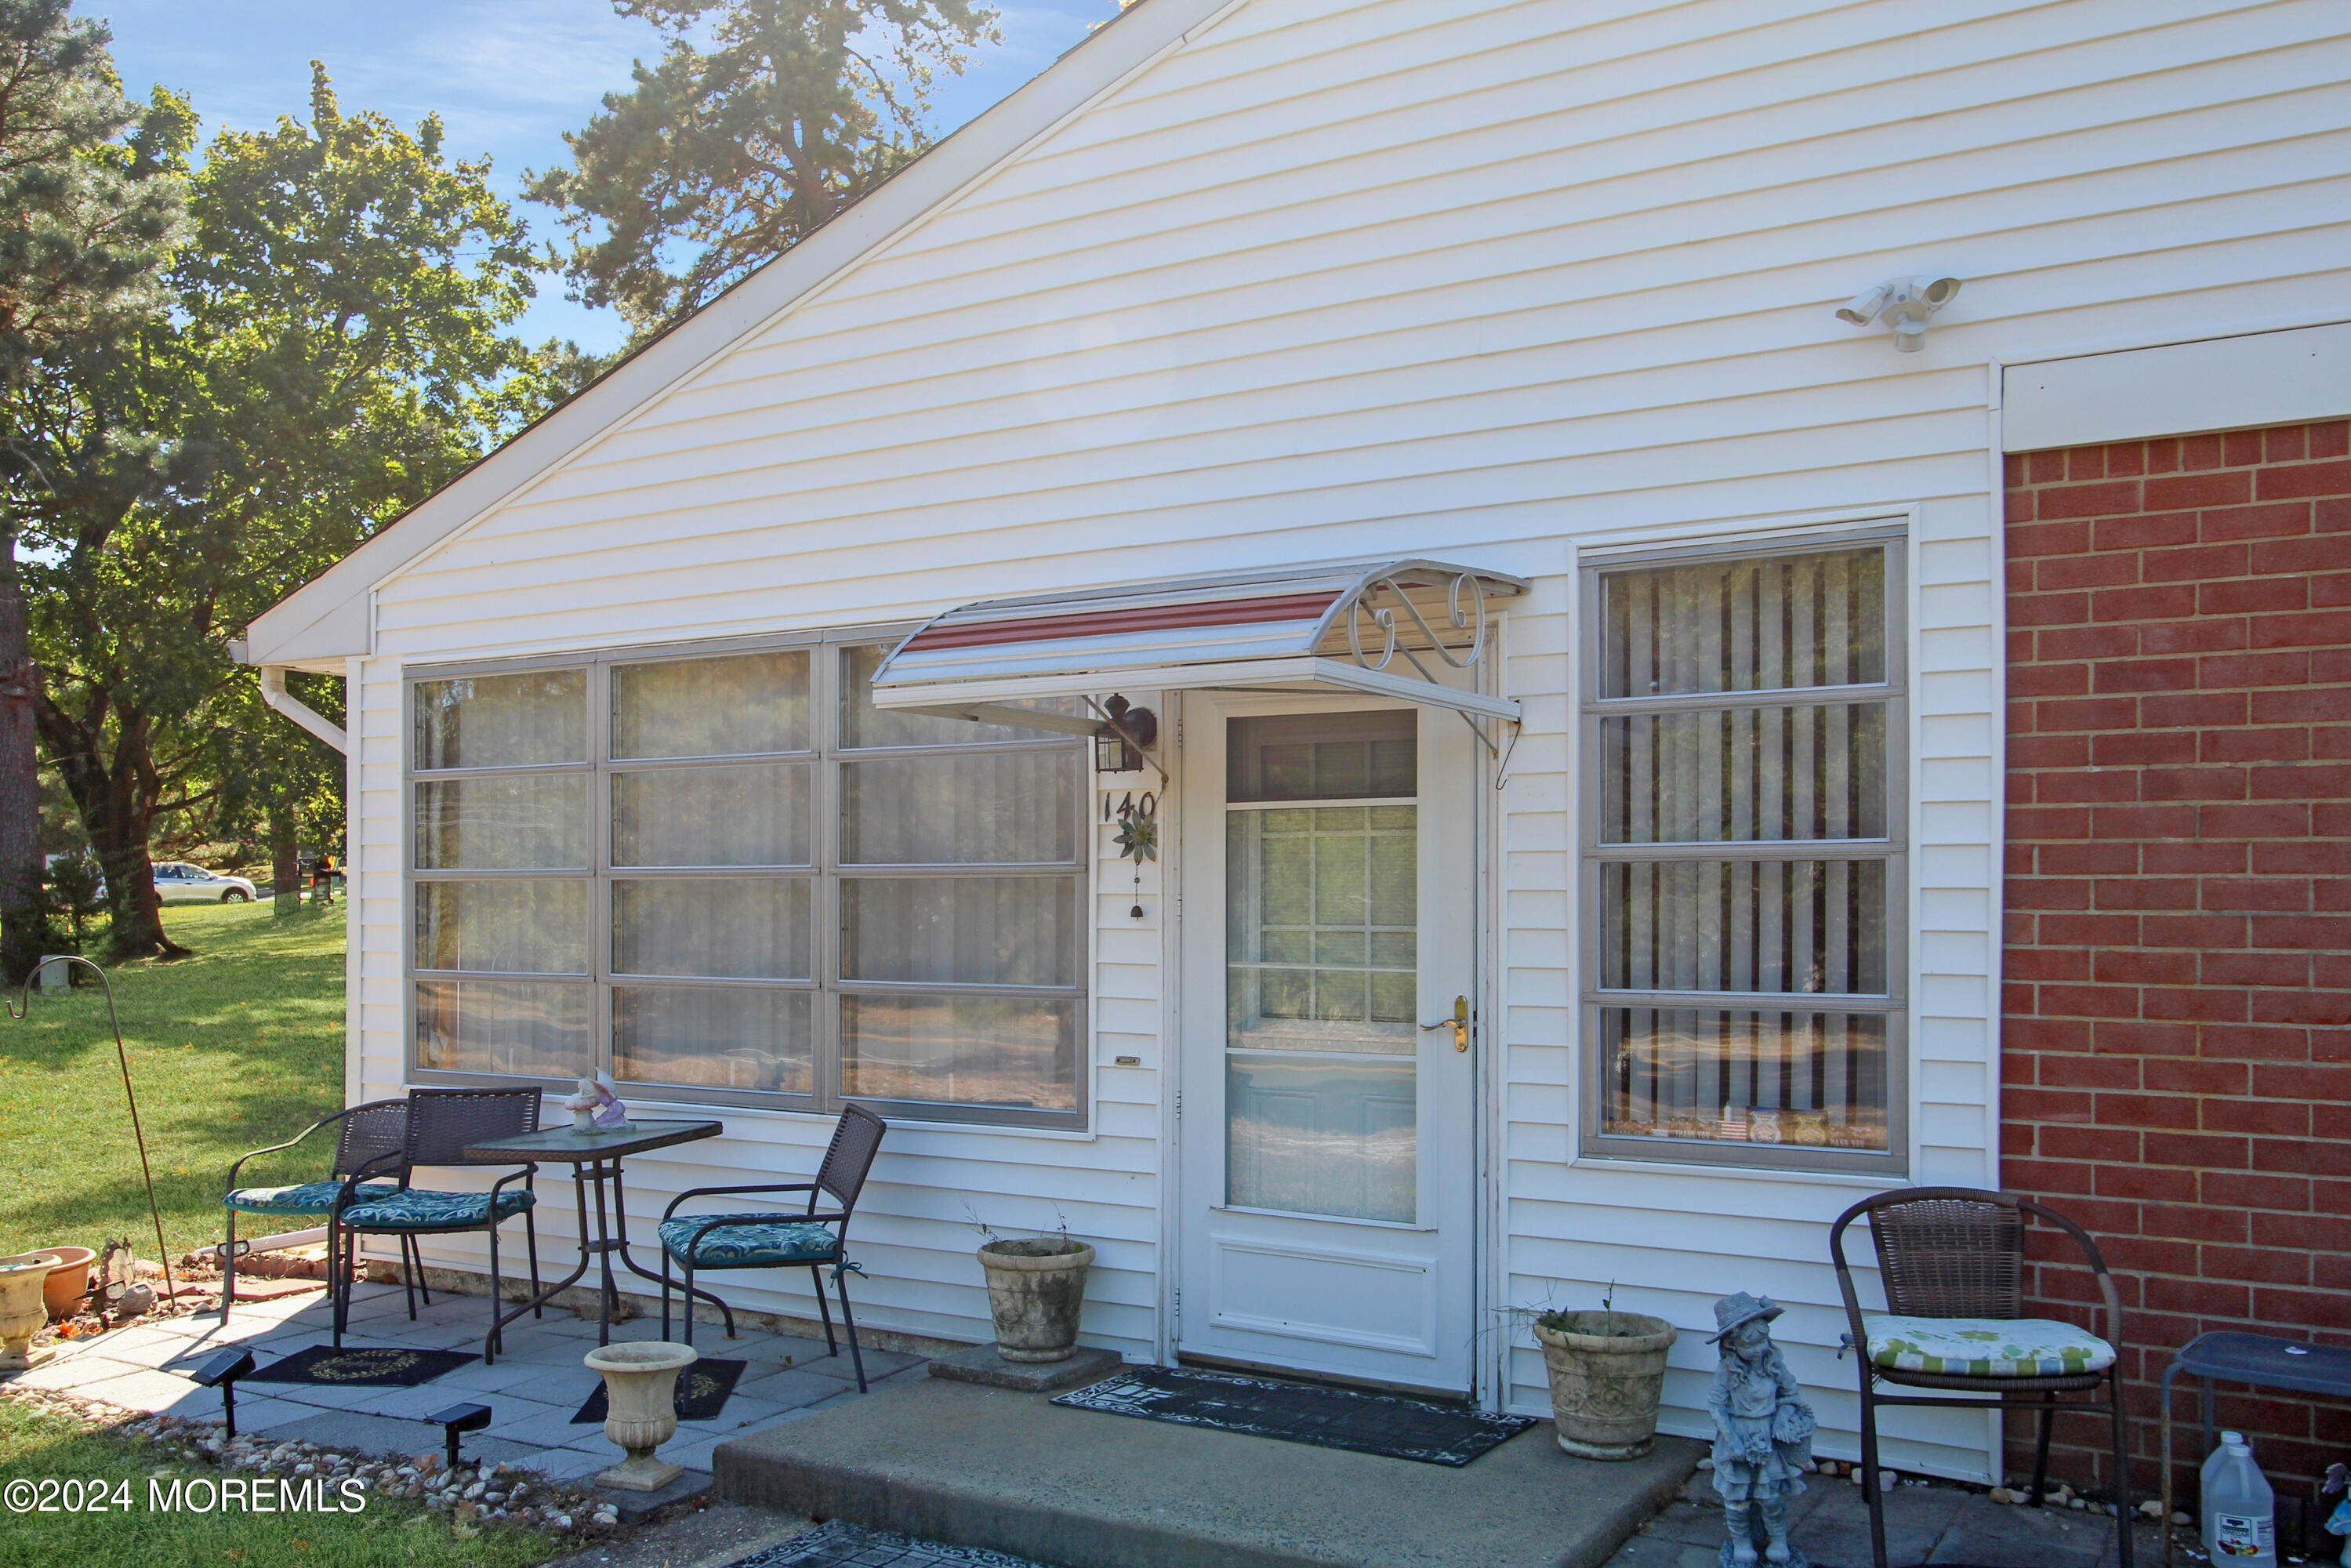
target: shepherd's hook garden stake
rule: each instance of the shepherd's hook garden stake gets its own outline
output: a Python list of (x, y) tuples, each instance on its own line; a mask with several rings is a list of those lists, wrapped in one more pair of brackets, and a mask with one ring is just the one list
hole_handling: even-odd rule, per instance
[(7, 1004), (10, 1019), (20, 1021), (29, 1016), (31, 986), (44, 966), (53, 963), (81, 964), (97, 976), (105, 992), (121, 1076), (158, 1244), (158, 1260), (166, 1282), (168, 1299), (176, 1305), (176, 1289), (170, 1271), (169, 1249), (165, 1242), (144, 1139), (110, 978), (96, 962), (77, 955), (44, 956), (26, 977), (16, 1003)]

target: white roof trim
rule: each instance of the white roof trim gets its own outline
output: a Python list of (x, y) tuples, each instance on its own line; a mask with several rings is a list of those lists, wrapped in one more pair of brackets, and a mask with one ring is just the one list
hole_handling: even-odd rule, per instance
[(2351, 324), (2335, 323), (2003, 366), (2001, 441), (2008, 452), (2022, 452), (2340, 419), (2351, 413)]
[(340, 666), (340, 658), (371, 653), (371, 591), (604, 435), (998, 167), (1248, 0), (1147, 0), (1117, 17), (1014, 93), (946, 139), (883, 186), (714, 301), (680, 322), (620, 366), (491, 454), (255, 620), (247, 630), (248, 662), (258, 664)]

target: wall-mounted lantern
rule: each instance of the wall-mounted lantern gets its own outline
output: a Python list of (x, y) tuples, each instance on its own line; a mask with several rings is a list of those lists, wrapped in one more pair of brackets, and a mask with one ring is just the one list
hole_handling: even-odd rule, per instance
[(1103, 706), (1109, 721), (1094, 730), (1096, 772), (1109, 774), (1139, 771), (1144, 765), (1144, 751), (1153, 746), (1157, 737), (1157, 719), (1153, 710), (1132, 707), (1122, 695), (1111, 695)]

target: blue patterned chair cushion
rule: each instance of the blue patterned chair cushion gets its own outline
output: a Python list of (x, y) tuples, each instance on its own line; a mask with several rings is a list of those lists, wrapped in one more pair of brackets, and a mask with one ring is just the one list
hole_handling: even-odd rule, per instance
[[(837, 1236), (829, 1225), (753, 1215), (722, 1217), (729, 1222), (709, 1230), (695, 1247), (694, 1263), (696, 1268), (778, 1265), (830, 1260), (837, 1251)], [(672, 1257), (684, 1260), (696, 1231), (718, 1216), (688, 1217), (663, 1221), (657, 1228), (664, 1247)]]
[[(224, 1197), (224, 1207), (243, 1212), (303, 1215), (329, 1213), (343, 1184), (340, 1178), (275, 1187), (249, 1187), (232, 1190)], [(392, 1183), (364, 1183), (354, 1191), (356, 1199), (390, 1194), (394, 1188)]]
[[(346, 1227), (365, 1229), (438, 1228), (484, 1224), (487, 1217), (490, 1195), (445, 1192), (410, 1188), (365, 1204), (356, 1204), (345, 1209), (341, 1220)], [(497, 1218), (505, 1219), (534, 1205), (535, 1194), (526, 1189), (507, 1188), (497, 1194)]]

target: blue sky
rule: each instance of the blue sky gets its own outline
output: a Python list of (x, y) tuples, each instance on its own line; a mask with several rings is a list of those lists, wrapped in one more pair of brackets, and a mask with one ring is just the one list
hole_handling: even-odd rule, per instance
[[(108, 18), (115, 36), (114, 55), (127, 90), (141, 99), (157, 80), (190, 94), (210, 133), (225, 127), (264, 129), (282, 114), (306, 114), (311, 58), (324, 60), (346, 110), (371, 108), (411, 126), (429, 111), (442, 114), (452, 155), (491, 154), (499, 190), (515, 198), (525, 169), (542, 169), (566, 161), (561, 134), (586, 124), (605, 92), (627, 87), (632, 59), (659, 53), (653, 28), (616, 16), (607, 0), (78, 0), (78, 12)], [(936, 131), (951, 131), (1012, 91), (1117, 11), (1115, 0), (998, 0), (1004, 43), (977, 51), (963, 78), (943, 80), (935, 94)], [(586, 310), (564, 298), (560, 279), (549, 277), (518, 330), (532, 343), (561, 335), (600, 350), (615, 347), (625, 334), (616, 315)], [(554, 214), (523, 203), (535, 236), (556, 237)]]

